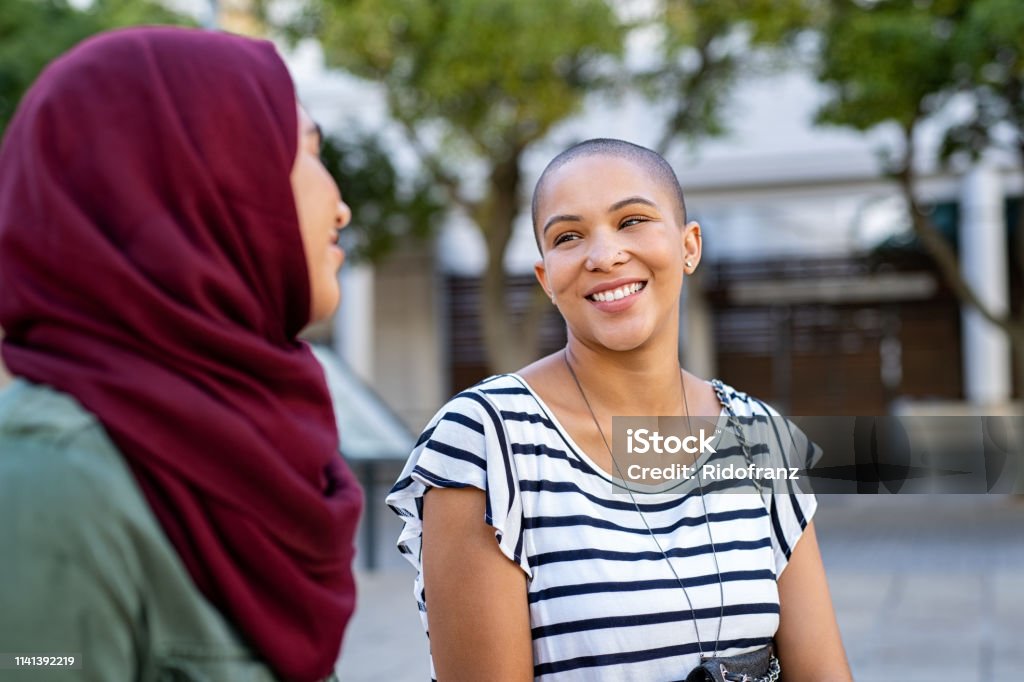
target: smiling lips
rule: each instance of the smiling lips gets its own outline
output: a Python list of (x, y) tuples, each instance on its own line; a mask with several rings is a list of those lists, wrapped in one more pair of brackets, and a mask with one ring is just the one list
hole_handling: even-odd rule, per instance
[(634, 295), (645, 288), (647, 282), (643, 281), (637, 281), (614, 288), (596, 292), (585, 296), (589, 300), (595, 302), (607, 302), (620, 300)]

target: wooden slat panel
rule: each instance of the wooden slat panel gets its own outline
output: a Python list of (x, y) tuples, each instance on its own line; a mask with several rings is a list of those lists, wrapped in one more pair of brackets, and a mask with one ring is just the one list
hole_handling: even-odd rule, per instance
[[(479, 279), (463, 277), (447, 277), (449, 307), (448, 328), (451, 349), (449, 369), (450, 392), (454, 393), (476, 383), (492, 373), (488, 366), (479, 316), (480, 310), (481, 283)], [(521, 320), (539, 284), (532, 276), (508, 277), (506, 293), (506, 305), (515, 320)], [(540, 356), (548, 354), (564, 346), (566, 339), (564, 322), (553, 307), (545, 316), (540, 326)]]
[[(959, 304), (943, 284), (930, 300), (905, 302), (881, 301), (845, 305), (804, 303), (782, 306), (734, 305), (728, 291), (733, 282), (812, 280), (818, 277), (869, 277), (878, 264), (864, 258), (750, 263), (724, 262), (710, 266), (708, 299), (712, 301), (713, 328), (720, 378), (736, 387), (770, 401), (795, 415), (857, 415), (886, 414), (889, 402), (897, 397), (962, 399)], [(886, 262), (886, 271), (935, 273), (926, 259), (911, 254)], [(899, 381), (887, 387), (882, 365), (889, 364), (890, 382)], [(892, 375), (893, 362), (900, 370)]]

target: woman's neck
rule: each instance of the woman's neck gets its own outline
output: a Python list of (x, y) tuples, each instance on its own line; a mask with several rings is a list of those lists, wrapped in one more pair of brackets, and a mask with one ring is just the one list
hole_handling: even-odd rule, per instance
[(681, 373), (676, 348), (659, 348), (653, 347), (623, 352), (591, 347), (570, 335), (564, 354), (589, 400), (614, 414), (625, 415), (645, 415), (674, 414), (680, 409), (681, 393)]

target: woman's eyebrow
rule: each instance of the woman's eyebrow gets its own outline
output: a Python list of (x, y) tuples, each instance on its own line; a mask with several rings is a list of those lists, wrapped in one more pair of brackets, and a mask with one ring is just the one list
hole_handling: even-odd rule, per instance
[(608, 209), (607, 212), (611, 213), (632, 204), (641, 204), (649, 206), (653, 208), (657, 208), (657, 205), (652, 201), (641, 196), (631, 196), (613, 203)]
[(561, 214), (553, 216), (547, 220), (542, 230), (542, 234), (545, 234), (550, 227), (555, 223), (567, 221), (572, 222), (582, 222), (581, 215)]

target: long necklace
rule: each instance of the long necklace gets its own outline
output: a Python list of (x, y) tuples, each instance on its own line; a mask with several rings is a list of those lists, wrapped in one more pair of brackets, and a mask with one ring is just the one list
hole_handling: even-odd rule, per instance
[[(563, 359), (589, 412), (610, 457), (616, 473), (621, 481), (621, 487), (627, 491), (632, 502), (650, 536), (668, 565), (683, 593), (690, 611), (693, 622), (699, 653), (702, 660), (706, 660), (694, 607), (683, 582), (639, 506), (631, 488), (626, 484), (625, 479), (615, 458), (613, 452), (580, 381), (569, 360), (569, 350), (567, 346), (563, 353)], [(717, 656), (717, 647), (720, 641), (721, 631), (724, 618), (724, 592), (718, 560), (712, 535), (710, 521), (702, 486), (698, 475), (697, 481), (714, 562), (720, 591), (720, 612), (715, 643), (714, 655)], [(692, 432), (687, 398), (682, 373), (680, 369), (680, 386), (682, 391), (687, 427)]]

